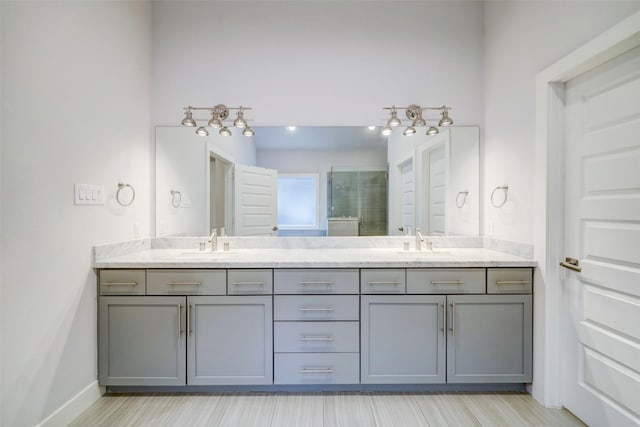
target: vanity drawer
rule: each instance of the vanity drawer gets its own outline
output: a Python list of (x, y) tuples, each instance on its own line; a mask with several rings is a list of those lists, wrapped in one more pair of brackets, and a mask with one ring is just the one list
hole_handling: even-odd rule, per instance
[(271, 269), (239, 269), (235, 270), (231, 269), (228, 272), (228, 278), (227, 293), (230, 295), (248, 295), (271, 294), (273, 293), (273, 273)]
[(274, 320), (279, 321), (304, 321), (319, 320), (323, 321), (332, 320), (359, 320), (359, 296), (355, 295), (316, 295), (312, 296), (302, 295), (276, 295), (274, 298)]
[(275, 353), (274, 358), (274, 384), (359, 384), (359, 353)]
[(359, 352), (359, 322), (274, 322), (274, 352), (287, 353), (294, 353), (313, 352), (317, 353), (328, 352), (337, 352), (342, 353)]
[(145, 295), (146, 281), (146, 270), (108, 270), (104, 269), (99, 271), (99, 295)]
[(406, 276), (405, 269), (362, 269), (361, 272), (360, 284), (361, 294), (405, 294), (406, 282), (405, 278)]
[(277, 294), (358, 294), (359, 274), (357, 269), (276, 269), (274, 272), (274, 292)]
[(226, 270), (219, 270), (209, 269), (205, 270), (185, 269), (178, 269), (174, 270), (147, 270), (147, 295), (226, 295)]
[(429, 268), (431, 269), (407, 269), (407, 294), (483, 294), (486, 292), (485, 269), (481, 268), (447, 269)]
[(494, 294), (531, 294), (532, 290), (533, 272), (531, 268), (489, 268), (487, 271), (487, 293)]

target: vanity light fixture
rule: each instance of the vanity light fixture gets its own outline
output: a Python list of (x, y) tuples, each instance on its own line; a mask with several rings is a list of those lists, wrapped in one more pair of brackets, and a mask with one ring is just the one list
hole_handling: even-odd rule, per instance
[[(218, 133), (223, 136), (231, 136), (231, 132), (228, 127), (224, 125), (224, 121), (228, 118), (231, 110), (238, 110), (237, 117), (233, 123), (234, 126), (243, 130), (243, 135), (248, 136), (252, 136), (256, 133), (250, 128), (245, 132), (244, 130), (248, 128), (248, 124), (244, 115), (245, 111), (253, 109), (249, 107), (228, 107), (223, 104), (218, 104), (213, 107), (196, 107), (192, 106), (184, 107), (185, 113), (185, 118), (180, 122), (184, 126), (197, 127), (197, 120), (193, 118), (193, 112), (197, 110), (210, 111), (211, 117), (208, 121), (207, 125), (212, 128), (219, 129)], [(210, 134), (204, 126), (199, 126), (196, 130), (196, 134), (203, 136), (207, 136)]]
[(201, 126), (196, 129), (196, 134), (200, 136), (208, 136), (209, 134), (205, 127)]
[[(444, 127), (453, 125), (453, 121), (449, 116), (448, 112), (451, 108), (445, 105), (438, 107), (422, 107), (417, 104), (411, 104), (407, 107), (397, 107), (394, 105), (390, 107), (384, 107), (383, 110), (390, 110), (391, 116), (386, 125), (381, 132), (383, 136), (388, 136), (392, 134), (392, 127), (400, 126), (401, 122), (397, 115), (398, 110), (405, 110), (407, 118), (411, 120), (411, 124), (403, 131), (403, 135), (407, 136), (414, 135), (417, 127), (426, 127), (428, 122), (423, 117), (424, 110), (435, 110), (440, 111), (442, 118), (438, 121), (438, 126)], [(427, 128), (426, 135), (431, 135), (438, 134), (439, 130), (434, 124)]]

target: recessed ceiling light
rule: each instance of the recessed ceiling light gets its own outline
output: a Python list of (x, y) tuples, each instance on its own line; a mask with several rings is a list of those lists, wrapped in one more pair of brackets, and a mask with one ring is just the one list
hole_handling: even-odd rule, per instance
[(291, 131), (291, 132), (296, 130), (296, 126), (289, 126), (288, 125), (287, 130)]
[(373, 131), (374, 130), (376, 129), (376, 126), (368, 126), (368, 129)]

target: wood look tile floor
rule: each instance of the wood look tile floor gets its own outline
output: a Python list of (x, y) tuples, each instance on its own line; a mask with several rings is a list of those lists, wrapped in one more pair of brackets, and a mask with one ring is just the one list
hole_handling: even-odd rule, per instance
[(96, 427), (100, 426), (121, 427), (164, 426), (187, 427), (209, 426), (252, 427), (385, 427), (453, 426), (458, 427), (475, 426), (498, 427), (555, 426), (559, 427), (584, 426), (582, 422), (565, 410), (544, 408), (526, 393), (285, 393), (214, 394), (130, 394), (105, 395), (76, 419), (71, 425), (75, 427)]

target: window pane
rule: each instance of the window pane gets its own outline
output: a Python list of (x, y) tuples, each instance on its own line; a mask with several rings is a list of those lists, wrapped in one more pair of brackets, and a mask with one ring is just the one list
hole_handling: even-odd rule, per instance
[(278, 225), (286, 227), (317, 227), (317, 181), (316, 177), (296, 177), (278, 176)]

